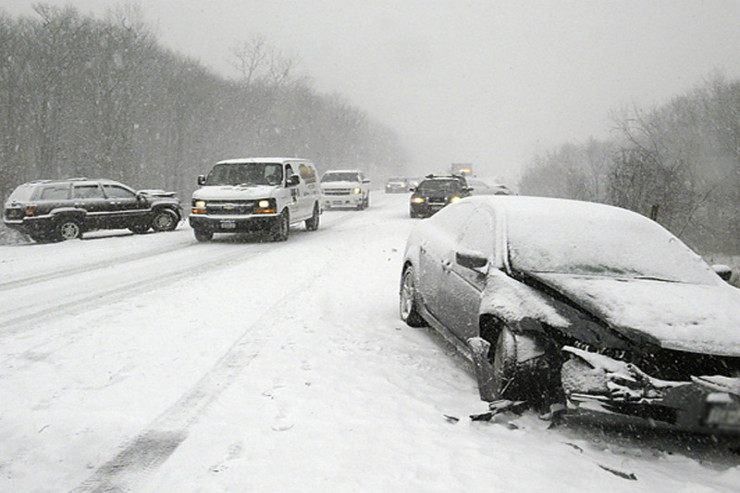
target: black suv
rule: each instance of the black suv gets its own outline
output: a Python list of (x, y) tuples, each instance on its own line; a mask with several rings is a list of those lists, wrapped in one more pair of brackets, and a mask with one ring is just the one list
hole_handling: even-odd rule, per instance
[(157, 231), (173, 231), (184, 216), (180, 203), (175, 193), (161, 190), (146, 190), (136, 191), (121, 183), (105, 179), (93, 180), (82, 178), (61, 180), (43, 180), (26, 183), (17, 187), (6, 201), (3, 217), (4, 225), (28, 235), (37, 242), (52, 241), (80, 238), (84, 232), (99, 229), (129, 229), (135, 233), (144, 233), (151, 228)]
[(410, 218), (425, 217), (429, 217), (445, 206), (469, 195), (471, 190), (467, 185), (466, 179), (462, 176), (452, 175), (434, 176), (436, 175), (429, 175), (416, 186), (412, 190), (412, 194), (410, 200)]

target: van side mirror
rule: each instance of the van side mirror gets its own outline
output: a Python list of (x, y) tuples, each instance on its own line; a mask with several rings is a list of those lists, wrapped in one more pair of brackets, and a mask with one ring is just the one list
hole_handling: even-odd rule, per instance
[(205, 175), (201, 175), (203, 174), (197, 176), (197, 183), (199, 186), (203, 186), (205, 183), (206, 179)]
[(364, 178), (362, 181), (362, 183), (368, 184), (372, 182), (371, 181), (369, 178)]
[(300, 183), (300, 179), (298, 175), (292, 174), (294, 175), (289, 176), (287, 180), (287, 186), (295, 186), (299, 184)]

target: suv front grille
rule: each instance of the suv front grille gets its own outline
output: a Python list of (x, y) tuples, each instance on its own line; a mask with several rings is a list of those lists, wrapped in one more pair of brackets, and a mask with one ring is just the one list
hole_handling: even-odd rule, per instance
[(248, 201), (208, 201), (207, 206), (207, 214), (218, 215), (248, 215), (253, 213), (256, 203), (253, 199)]
[(332, 189), (324, 190), (324, 195), (335, 196), (350, 195), (352, 191), (352, 189), (348, 188), (343, 188), (341, 189)]

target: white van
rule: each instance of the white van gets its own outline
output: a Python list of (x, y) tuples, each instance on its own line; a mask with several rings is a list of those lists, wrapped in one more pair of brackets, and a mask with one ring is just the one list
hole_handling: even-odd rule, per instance
[(229, 159), (216, 163), (208, 175), (199, 175), (197, 182), (201, 187), (193, 193), (191, 214), (189, 222), (198, 241), (209, 241), (215, 233), (226, 233), (260, 231), (268, 231), (275, 241), (287, 241), (290, 226), (305, 221), (306, 230), (313, 231), (319, 228), (320, 204), (321, 195), (315, 166), (306, 159), (269, 157), (257, 158)]

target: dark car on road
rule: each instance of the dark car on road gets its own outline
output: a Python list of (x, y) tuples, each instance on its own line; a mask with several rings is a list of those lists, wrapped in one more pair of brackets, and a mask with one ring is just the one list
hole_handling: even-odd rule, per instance
[(3, 219), (5, 225), (28, 235), (37, 242), (65, 240), (79, 238), (87, 231), (103, 229), (128, 229), (135, 233), (144, 233), (151, 229), (155, 231), (172, 231), (184, 217), (180, 202), (175, 193), (152, 189), (137, 191), (121, 183), (112, 180), (100, 179), (73, 178), (62, 180), (39, 180), (20, 185), (12, 192), (5, 204)]
[(740, 433), (740, 290), (729, 285), (702, 258), (660, 225), (637, 213), (607, 205), (569, 200), (512, 196), (471, 196), (445, 208), (431, 218), (416, 224), (407, 241), (400, 285), (400, 316), (410, 326), (430, 325), (473, 361), (482, 400), (525, 400), (543, 407), (563, 404), (570, 412), (601, 412), (687, 430)]
[(409, 213), (411, 218), (419, 218), (431, 216), (447, 205), (453, 203), (470, 194), (470, 190), (464, 177), (451, 175), (429, 175), (412, 189), (412, 194), (410, 198)]
[(385, 193), (405, 193), (409, 191), (409, 183), (407, 178), (403, 177), (392, 177), (387, 180), (385, 187)]

